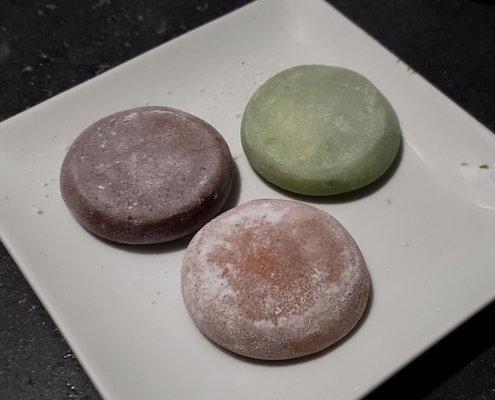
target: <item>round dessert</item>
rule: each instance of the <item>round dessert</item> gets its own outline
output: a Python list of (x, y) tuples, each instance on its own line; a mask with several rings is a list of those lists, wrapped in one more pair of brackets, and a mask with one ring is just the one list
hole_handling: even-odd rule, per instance
[(312, 195), (328, 195), (348, 192), (364, 186), (379, 178), (390, 166), (398, 151), (401, 139), (401, 132), (397, 117), (391, 105), (374, 85), (358, 73), (342, 68), (318, 65), (307, 65), (292, 68), (276, 74), (261, 86), (250, 99), (243, 116), (241, 130), (243, 148), (252, 167), (268, 181), (282, 188), (296, 193)]
[(148, 106), (115, 113), (97, 121), (81, 133), (69, 149), (62, 166), (60, 180), (61, 193), (67, 206), (82, 225), (95, 234), (112, 241), (130, 244), (145, 244), (169, 241), (188, 234), (198, 229), (218, 213), (228, 195), (232, 181), (233, 163), (227, 144), (222, 137), (213, 127), (193, 115), (169, 107)]
[(195, 236), (187, 249), (182, 269), (182, 294), (186, 307), (199, 330), (207, 337), (221, 346), (236, 353), (257, 359), (274, 360), (290, 359), (317, 352), (336, 342), (353, 329), (365, 310), (370, 290), (370, 277), (362, 255), (354, 240), (339, 222), (326, 213), (306, 204), (283, 200), (254, 200), (227, 211), (204, 226)]

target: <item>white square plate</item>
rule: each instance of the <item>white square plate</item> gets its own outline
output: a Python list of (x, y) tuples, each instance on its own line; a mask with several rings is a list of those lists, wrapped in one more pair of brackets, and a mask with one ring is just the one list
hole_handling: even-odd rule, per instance
[[(324, 2), (319, 0), (261, 0), (170, 42), (0, 124), (0, 234), (3, 241), (70, 344), (104, 398), (116, 400), (155, 399), (354, 399), (363, 395), (491, 300), (495, 293), (495, 211), (495, 137), (472, 118)], [(58, 172), (67, 147), (84, 127), (106, 114), (144, 104), (167, 105), (186, 110), (212, 123), (226, 137), (241, 174), (239, 202), (260, 198), (287, 196), (270, 188), (251, 170), (243, 154), (239, 136), (240, 118), (247, 100), (259, 84), (279, 70), (295, 65), (316, 63), (342, 66), (358, 71), (377, 85), (397, 111), (404, 135), (404, 151), (398, 167), (386, 183), (367, 194), (338, 199), (306, 199), (337, 217), (351, 232), (362, 249), (373, 277), (374, 295), (366, 320), (354, 334), (330, 351), (301, 361), (275, 364), (251, 361), (234, 356), (209, 343), (195, 328), (182, 303), (179, 280), (185, 241), (142, 249), (113, 246), (96, 239), (75, 222), (61, 200), (58, 187)]]

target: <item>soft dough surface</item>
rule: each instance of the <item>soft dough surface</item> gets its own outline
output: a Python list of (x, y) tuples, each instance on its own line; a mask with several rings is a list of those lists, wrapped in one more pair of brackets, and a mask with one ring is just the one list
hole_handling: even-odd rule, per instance
[(394, 110), (386, 99), (372, 83), (358, 73), (338, 67), (317, 65), (307, 65), (292, 68), (276, 74), (260, 87), (251, 98), (244, 112), (241, 129), (242, 142), (247, 158), (255, 170), (267, 180), (280, 187), (293, 192), (312, 195), (328, 195), (346, 192), (365, 186), (380, 177), (390, 166), (398, 151), (401, 138), (399, 123)]
[(182, 292), (185, 304), (193, 320), (201, 332), (216, 343), (236, 353), (259, 359), (275, 360), (295, 358), (319, 351), (341, 339), (355, 326), (365, 310), (370, 290), (370, 277), (362, 255), (354, 240), (338, 221), (326, 213), (306, 204), (283, 200), (254, 200), (227, 211), (207, 224), (197, 233), (187, 249), (182, 269)]
[(192, 232), (214, 217), (223, 204), (230, 190), (233, 165), (228, 147), (221, 135), (211, 126), (197, 117), (175, 109), (164, 107), (151, 106), (137, 108), (112, 114), (96, 122), (81, 133), (69, 149), (61, 169), (61, 191), (66, 204), (82, 225), (97, 235), (116, 242), (136, 244), (154, 243), (172, 240)]

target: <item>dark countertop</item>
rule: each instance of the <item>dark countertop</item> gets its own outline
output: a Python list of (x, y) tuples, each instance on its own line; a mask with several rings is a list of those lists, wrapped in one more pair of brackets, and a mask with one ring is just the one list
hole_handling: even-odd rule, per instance
[[(226, 13), (250, 1), (109, 0), (45, 1), (0, 0), (0, 120), (7, 118), (170, 39)], [(494, 96), (495, 92), (495, 2), (488, 0), (405, 0), (377, 1), (329, 0), (344, 14), (368, 32), (489, 128), (495, 130)], [(8, 254), (0, 243), (0, 399), (75, 399), (94, 400), (100, 398), (55, 326)], [(493, 303), (375, 391), (367, 400), (395, 398), (410, 399), (495, 400), (495, 305)]]

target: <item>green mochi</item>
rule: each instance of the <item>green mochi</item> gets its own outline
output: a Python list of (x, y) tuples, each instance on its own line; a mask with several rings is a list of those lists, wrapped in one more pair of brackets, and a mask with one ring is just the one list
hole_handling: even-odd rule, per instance
[(348, 192), (362, 187), (376, 180), (388, 169), (398, 152), (401, 140), (400, 125), (392, 106), (375, 86), (360, 74), (343, 68), (319, 65), (306, 65), (288, 69), (277, 74), (264, 83), (253, 95), (247, 105), (242, 119), (241, 130), (242, 145), (252, 167), (268, 181), (282, 188), (299, 194), (316, 195), (328, 195)]

